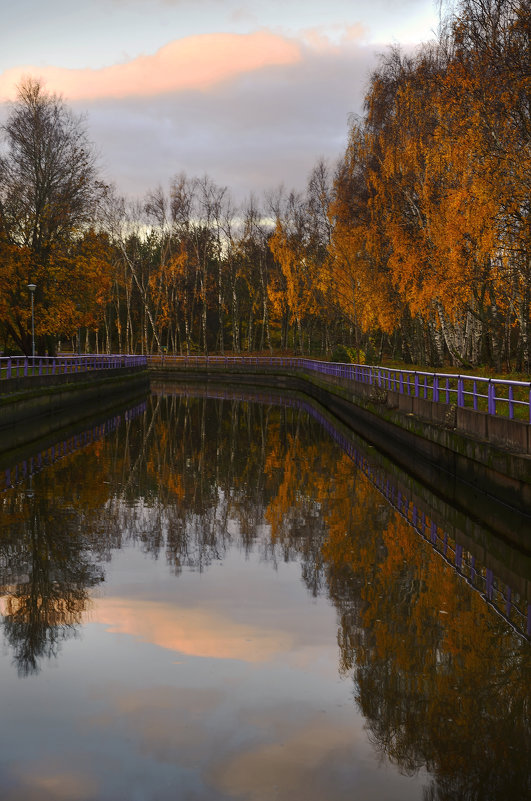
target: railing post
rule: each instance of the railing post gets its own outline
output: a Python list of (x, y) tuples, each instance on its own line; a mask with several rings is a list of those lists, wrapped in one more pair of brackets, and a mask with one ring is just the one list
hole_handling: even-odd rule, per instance
[(433, 379), (433, 401), (438, 403), (439, 399), (439, 394), (438, 377), (435, 373)]
[(419, 373), (415, 372), (414, 380), (415, 394), (415, 398), (419, 398), (419, 379), (418, 374)]
[(457, 403), (459, 407), (464, 407), (464, 380), (460, 374), (458, 377), (458, 384)]
[(514, 415), (513, 396), (513, 386), (509, 384), (509, 419), (513, 419)]
[(478, 409), (477, 385), (477, 381), (475, 379), (473, 382), (473, 407), (476, 412)]
[(24, 363), (24, 376), (26, 377), (28, 373), (28, 360), (29, 359), (25, 358)]
[(495, 386), (489, 378), (488, 391), (488, 413), (492, 415), (496, 415), (496, 403)]
[[(7, 363), (6, 378), (11, 378), (12, 362), (11, 357), (9, 357)], [(530, 392), (530, 401), (531, 399), (531, 390)], [(530, 404), (530, 408), (531, 410), (531, 406)]]

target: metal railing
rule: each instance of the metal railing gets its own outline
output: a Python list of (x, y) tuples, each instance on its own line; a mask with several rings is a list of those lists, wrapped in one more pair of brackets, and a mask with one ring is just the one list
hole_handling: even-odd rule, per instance
[(147, 366), (147, 357), (140, 355), (105, 355), (60, 356), (54, 357), (26, 357), (22, 356), (0, 357), (0, 387), (3, 380), (15, 378), (87, 372), (97, 370), (127, 368), (143, 366)]
[(148, 356), (148, 363), (153, 366), (214, 367), (238, 368), (255, 367), (306, 370), (320, 374), (354, 381), (412, 397), (474, 410), (486, 412), (490, 415), (523, 420), (531, 424), (531, 382), (469, 375), (406, 370), (368, 365), (327, 362), (307, 358), (255, 356)]
[(327, 376), (354, 381), (381, 389), (424, 400), (485, 412), (491, 415), (523, 420), (531, 424), (531, 382), (469, 375), (405, 370), (378, 366), (328, 362), (306, 358), (262, 356), (158, 356), (106, 354), (102, 355), (69, 355), (54, 357), (0, 357), (0, 388), (2, 380), (13, 378), (86, 372), (95, 370), (168, 365), (187, 367), (264, 368), (273, 369), (303, 370)]

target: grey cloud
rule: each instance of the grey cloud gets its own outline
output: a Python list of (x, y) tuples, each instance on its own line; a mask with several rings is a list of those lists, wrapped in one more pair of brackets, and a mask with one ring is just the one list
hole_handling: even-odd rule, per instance
[(369, 73), (376, 61), (375, 50), (354, 46), (349, 53), (328, 52), (319, 54), (313, 52), (300, 64), (283, 67), (271, 67), (223, 84), (207, 92), (182, 92), (155, 97), (93, 103), (88, 108), (90, 134), (100, 151), (107, 179), (115, 181), (120, 191), (130, 195), (141, 195), (158, 184), (165, 186), (173, 175), (184, 170), (190, 175), (208, 173), (213, 180), (230, 188), (238, 201), (252, 192), (260, 194), (281, 184), (302, 190), (315, 161), (322, 156), (334, 161), (341, 155), (346, 143), (348, 114), (361, 111), (362, 99)]

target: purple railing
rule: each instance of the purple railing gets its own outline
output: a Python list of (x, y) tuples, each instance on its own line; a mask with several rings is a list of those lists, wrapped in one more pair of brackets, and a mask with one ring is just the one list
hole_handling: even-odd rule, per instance
[(527, 382), (466, 375), (404, 370), (377, 366), (328, 362), (299, 357), (235, 356), (156, 356), (111, 354), (49, 357), (0, 357), (0, 388), (2, 379), (94, 371), (94, 370), (171, 365), (187, 367), (264, 368), (302, 370), (357, 382), (400, 394), (431, 401), (486, 412), (490, 415), (521, 419), (531, 423), (531, 381)]
[(505, 416), (512, 420), (518, 418), (531, 424), (531, 382), (509, 380), (467, 375), (405, 370), (376, 366), (328, 362), (298, 357), (238, 356), (150, 356), (147, 363), (152, 366), (215, 367), (259, 367), (303, 370), (357, 382), (421, 399), (483, 411), (494, 416)]
[(0, 389), (2, 380), (13, 378), (86, 372), (96, 370), (141, 367), (147, 367), (147, 357), (140, 355), (90, 355), (47, 357), (0, 357)]

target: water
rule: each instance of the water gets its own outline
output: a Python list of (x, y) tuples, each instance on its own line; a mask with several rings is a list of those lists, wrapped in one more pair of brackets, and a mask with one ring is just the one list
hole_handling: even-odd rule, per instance
[(10, 473), (0, 499), (0, 610), (2, 614), (0, 794), (3, 801), (136, 801), (313, 800), (525, 799), (530, 789), (529, 646), (516, 631), (519, 611), (511, 610), (508, 621), (482, 597), (483, 587), (466, 580), (407, 521), (402, 501), (397, 512), (382, 495), (383, 482), (360, 460), (357, 466), (314, 417), (293, 400), (290, 405), (195, 397), (160, 387), (148, 402), (52, 449), (49, 445), (31, 462)]

